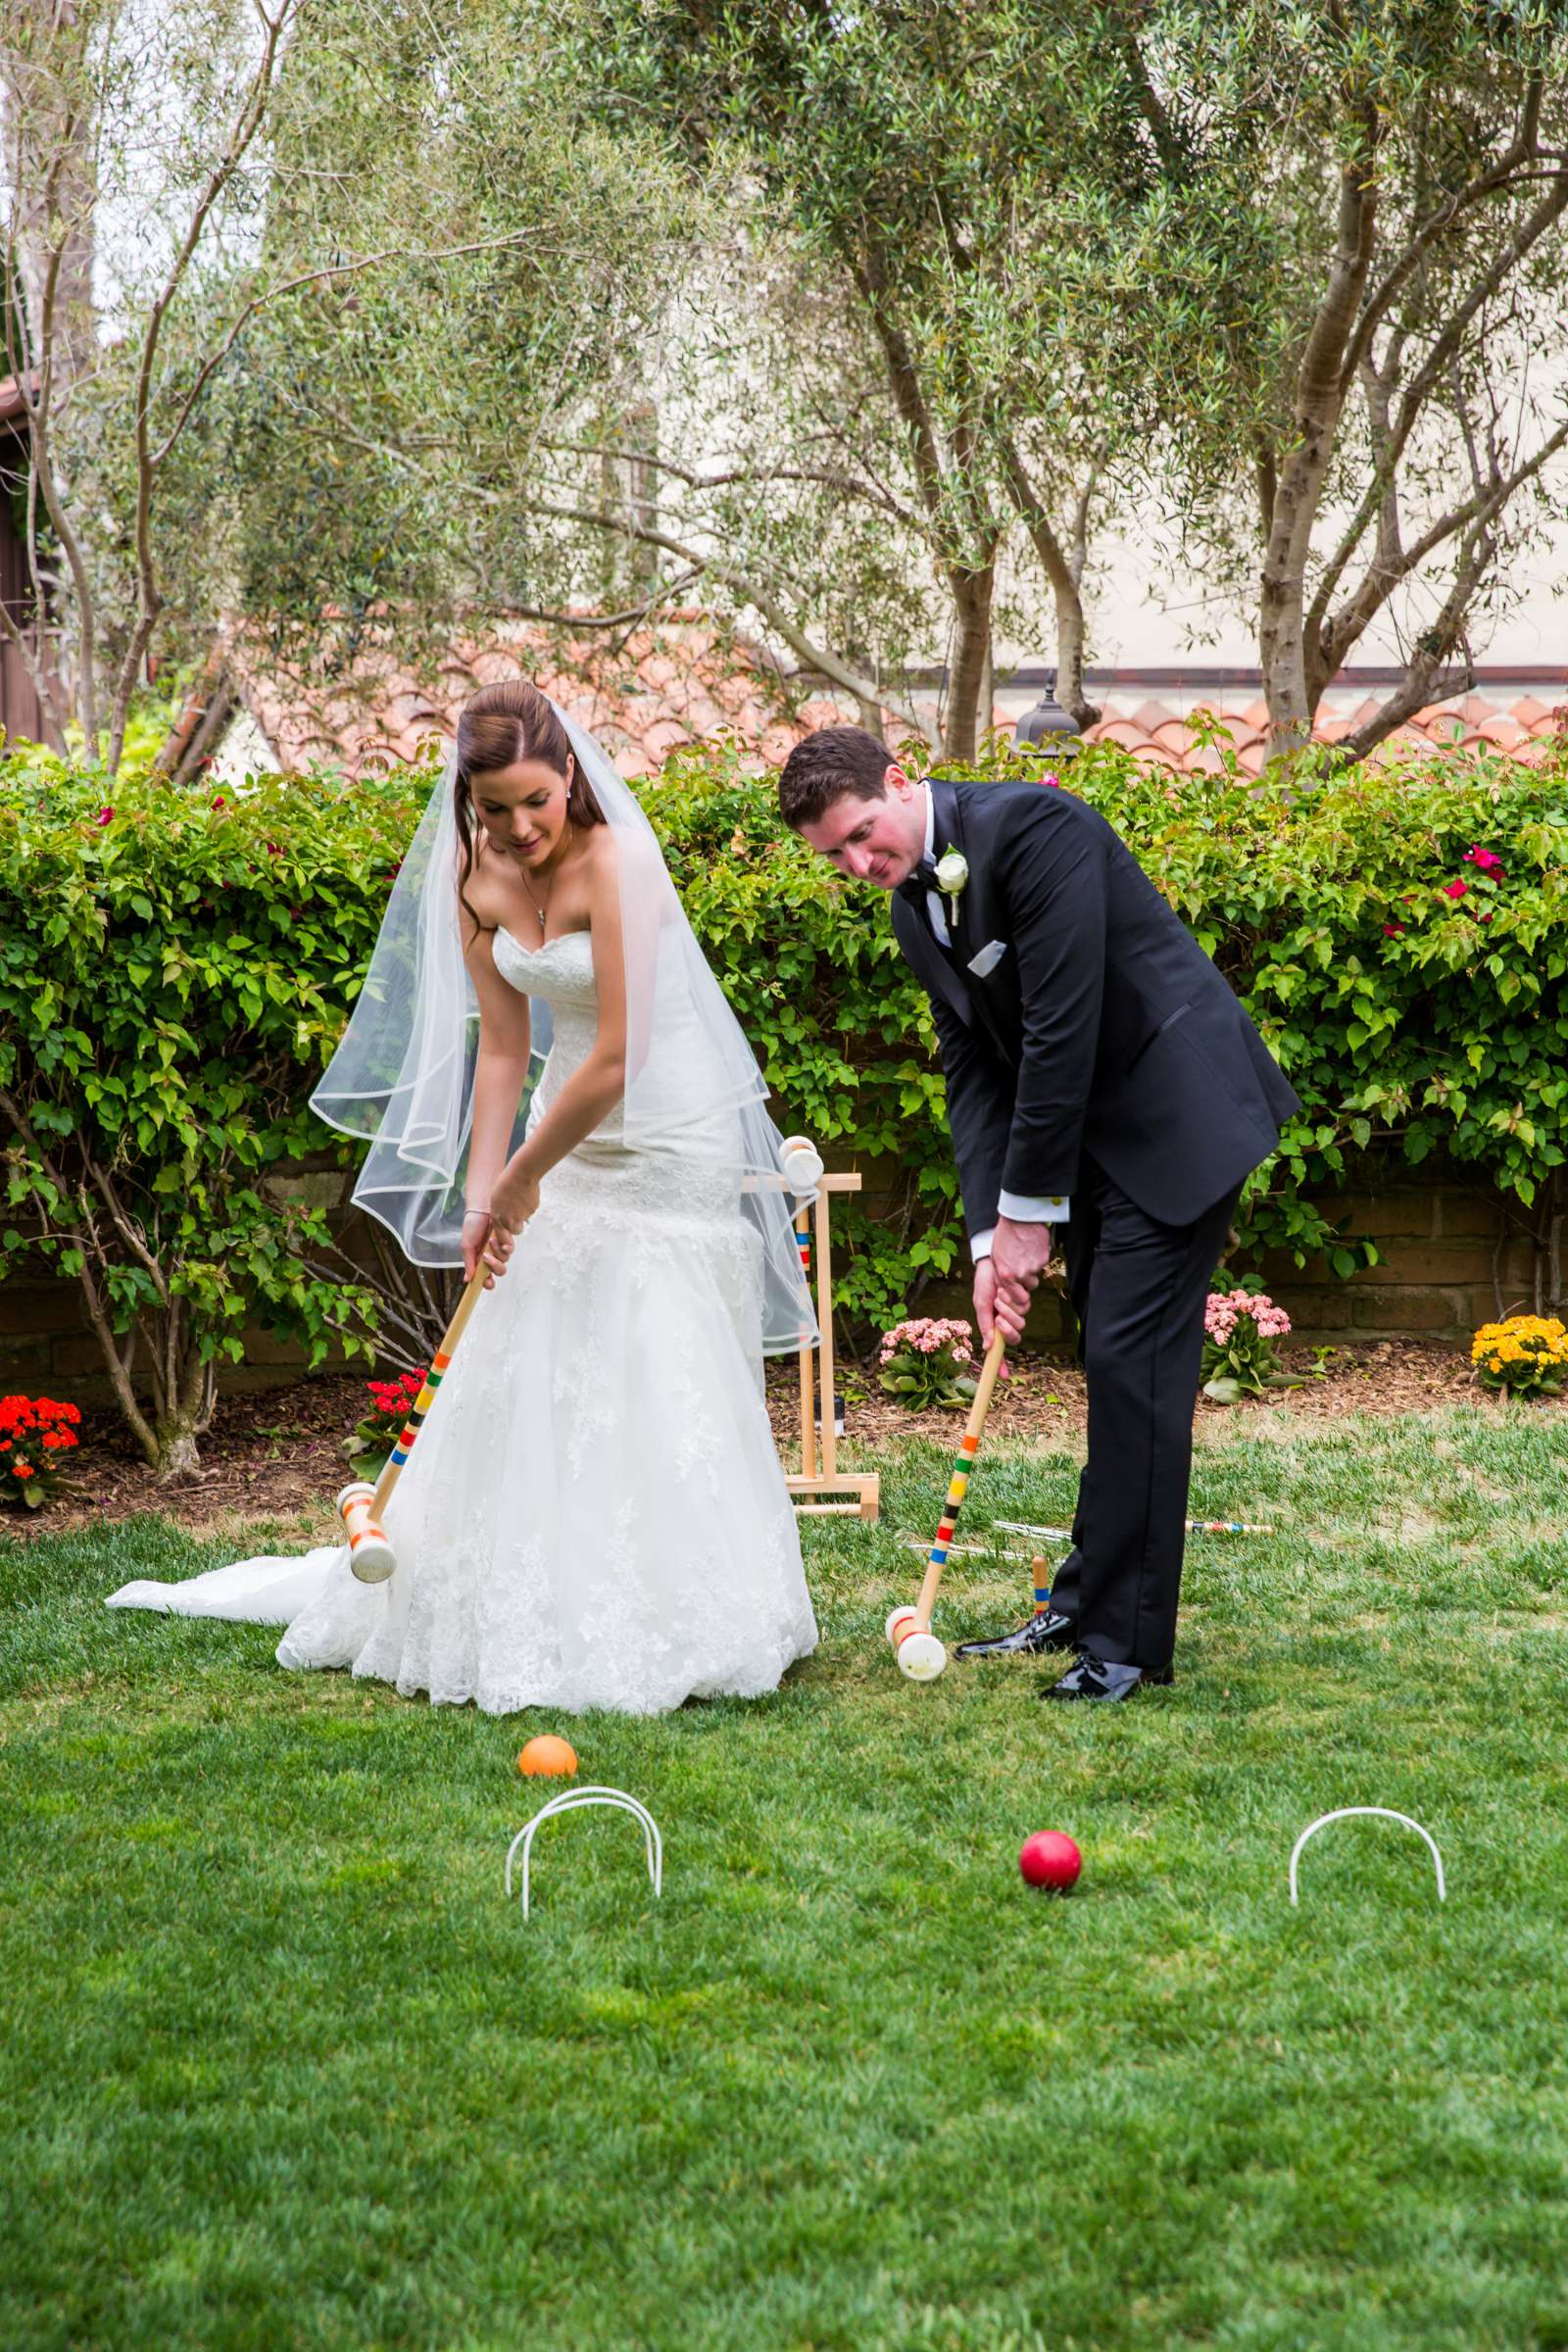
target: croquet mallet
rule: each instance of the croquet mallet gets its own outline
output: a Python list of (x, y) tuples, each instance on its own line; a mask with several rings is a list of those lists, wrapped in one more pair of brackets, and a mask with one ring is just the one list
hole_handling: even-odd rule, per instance
[(335, 1506), (347, 1532), (351, 1568), (356, 1578), (368, 1584), (381, 1583), (394, 1574), (396, 1555), (379, 1522), (474, 1306), (492, 1270), (482, 1254), (429, 1366), (424, 1384), (411, 1409), (396, 1444), (373, 1488), (365, 1479), (349, 1483), (340, 1493)]
[(928, 1559), (924, 1578), (916, 1603), (894, 1609), (887, 1618), (885, 1630), (902, 1673), (912, 1681), (931, 1681), (942, 1673), (949, 1659), (946, 1647), (930, 1629), (930, 1621), (947, 1557), (975, 1462), (1005, 1348), (1005, 1338), (998, 1326), (988, 1348), (955, 1464), (942, 1517)]

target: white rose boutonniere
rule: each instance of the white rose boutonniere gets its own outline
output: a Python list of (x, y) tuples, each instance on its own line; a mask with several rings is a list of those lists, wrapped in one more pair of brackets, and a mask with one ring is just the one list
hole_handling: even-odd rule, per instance
[(967, 861), (961, 853), (950, 847), (938, 861), (935, 870), (936, 886), (940, 892), (956, 901), (966, 886), (968, 879)]

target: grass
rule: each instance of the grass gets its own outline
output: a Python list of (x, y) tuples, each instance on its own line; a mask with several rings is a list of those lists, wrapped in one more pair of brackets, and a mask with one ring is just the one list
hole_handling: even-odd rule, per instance
[[(1033, 1668), (957, 1666), (924, 1690), (901, 1683), (880, 1635), (916, 1574), (894, 1531), (929, 1522), (947, 1477), (946, 1442), (886, 1458), (884, 1525), (806, 1523), (824, 1645), (774, 1699), (570, 1726), (587, 1777), (640, 1793), (666, 1832), (665, 1895), (653, 1903), (633, 1824), (584, 1815), (541, 1833), (531, 1924), (502, 1899), (502, 1855), (532, 1807), (512, 1761), (540, 1719), (435, 1710), (342, 1677), (282, 1675), (269, 1630), (103, 1613), (101, 1594), (128, 1576), (189, 1574), (234, 1552), (155, 1520), (0, 1548), (0, 1775), (6, 1803), (0, 1920), (5, 2096), (0, 2190), (0, 2341), (11, 2351), (399, 2346), (457, 2352), (1027, 2352), (1210, 2345), (1248, 2352), (1568, 2346), (1568, 1776), (1562, 1425), (1522, 1411), (1236, 1432), (1199, 1454), (1194, 1508), (1278, 1522), (1272, 1542), (1193, 1544), (1177, 1687), (1116, 1711), (1037, 1706)], [(981, 1464), (969, 1515), (1059, 1518), (1072, 1491), (1065, 1457), (997, 1450)], [(1318, 1812), (1364, 1801), (1411, 1811), (1437, 1835), (1450, 1879), (1440, 1910), (1426, 1849), (1391, 1824), (1339, 1824), (1307, 1849), (1296, 1912), (1284, 1880), (1293, 1838)], [(951, 1635), (1015, 1615), (1027, 1574), (960, 1561), (943, 1617)], [(1050, 1825), (1079, 1838), (1087, 1868), (1065, 1900), (1026, 1890), (1013, 1860), (1025, 1833)]]

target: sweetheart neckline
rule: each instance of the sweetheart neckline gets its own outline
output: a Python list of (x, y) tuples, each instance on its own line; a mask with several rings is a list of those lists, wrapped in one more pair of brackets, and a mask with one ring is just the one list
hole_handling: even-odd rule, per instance
[(497, 924), (496, 929), (499, 934), (506, 937), (518, 955), (526, 958), (534, 957), (565, 940), (581, 937), (591, 939), (591, 929), (586, 926), (575, 927), (545, 941), (537, 948), (526, 948), (505, 924)]

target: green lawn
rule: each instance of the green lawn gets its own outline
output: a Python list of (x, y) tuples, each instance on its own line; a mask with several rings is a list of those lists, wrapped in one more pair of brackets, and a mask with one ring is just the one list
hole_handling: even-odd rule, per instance
[[(898, 1678), (880, 1625), (918, 1573), (894, 1531), (931, 1523), (947, 1480), (948, 1440), (886, 1460), (884, 1525), (807, 1522), (824, 1646), (774, 1700), (569, 1724), (587, 1777), (639, 1793), (666, 1833), (665, 1895), (654, 1904), (631, 1822), (579, 1816), (540, 1835), (533, 1922), (502, 1898), (503, 1852), (533, 1807), (513, 1758), (541, 1720), (433, 1710), (343, 1677), (281, 1674), (269, 1630), (105, 1614), (100, 1595), (131, 1574), (182, 1575), (233, 1554), (157, 1521), (0, 1548), (4, 2143), (0, 2174), (0, 2346), (24, 2347), (342, 2347), (998, 2352), (1159, 2346), (1525, 2348), (1568, 2345), (1568, 1852), (1563, 1420), (1521, 1411), (1239, 1432), (1200, 1453), (1194, 1508), (1278, 1521), (1270, 1543), (1194, 1544), (1176, 1688), (1116, 1711), (1040, 1707), (1034, 1668), (957, 1666), (926, 1689)], [(969, 1519), (1061, 1515), (1071, 1465), (999, 1449), (981, 1460)], [(1312, 1815), (1357, 1801), (1411, 1811), (1437, 1835), (1450, 1879), (1440, 1909), (1426, 1849), (1393, 1824), (1339, 1824), (1307, 1849), (1300, 1909), (1287, 1903), (1288, 1850)], [(952, 1638), (1017, 1612), (1027, 1572), (961, 1561), (941, 1623)], [(1080, 1889), (1061, 1900), (1023, 1887), (1014, 1854), (1035, 1827), (1070, 1830), (1087, 1857)]]

